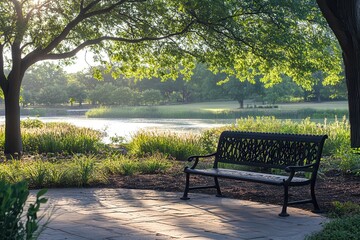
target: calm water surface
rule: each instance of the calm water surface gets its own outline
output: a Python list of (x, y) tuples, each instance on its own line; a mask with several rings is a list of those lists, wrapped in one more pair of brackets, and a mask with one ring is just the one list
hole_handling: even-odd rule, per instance
[[(128, 140), (134, 134), (140, 130), (155, 130), (160, 131), (181, 132), (188, 133), (186, 132), (198, 133), (203, 130), (235, 123), (235, 120), (227, 119), (223, 120), (203, 119), (146, 119), (142, 118), (124, 119), (109, 119), (87, 118), (82, 116), (70, 117), (39, 117), (38, 119), (44, 122), (66, 122), (81, 127), (86, 127), (102, 131), (106, 133), (105, 142), (110, 142), (110, 137), (117, 136), (123, 136)], [(4, 121), (4, 117), (0, 120)]]

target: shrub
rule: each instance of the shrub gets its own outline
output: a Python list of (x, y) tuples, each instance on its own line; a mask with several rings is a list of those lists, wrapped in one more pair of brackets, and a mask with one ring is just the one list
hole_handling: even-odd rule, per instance
[(38, 218), (37, 214), (40, 208), (40, 205), (46, 203), (47, 199), (42, 197), (46, 192), (46, 190), (41, 190), (37, 193), (35, 203), (29, 205), (26, 215), (26, 221), (25, 226), (22, 220), (22, 214), (24, 210), (24, 207), (29, 195), (29, 192), (27, 184), (25, 181), (17, 182), (19, 183), (9, 184), (4, 181), (0, 181), (0, 239), (5, 240), (24, 239), (28, 240), (32, 239), (36, 239), (39, 232), (39, 221), (42, 220)]

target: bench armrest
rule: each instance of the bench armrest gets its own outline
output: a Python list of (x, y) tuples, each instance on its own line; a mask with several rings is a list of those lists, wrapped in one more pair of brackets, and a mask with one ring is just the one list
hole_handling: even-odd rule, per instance
[(195, 161), (191, 167), (189, 168), (194, 169), (197, 165), (198, 163), (200, 158), (208, 158), (216, 155), (216, 153), (211, 153), (213, 154), (203, 155), (198, 155), (190, 156), (187, 160), (188, 162), (192, 162), (194, 159)]
[(287, 166), (285, 169), (285, 171), (289, 173), (294, 172), (294, 173), (299, 171), (303, 171), (307, 170), (315, 165), (316, 164), (307, 164), (309, 165), (297, 166)]
[(307, 164), (309, 165), (297, 166), (287, 166), (285, 169), (286, 172), (290, 173), (290, 174), (287, 180), (283, 180), (285, 181), (283, 182), (290, 183), (295, 175), (295, 173), (300, 171), (304, 171), (314, 166), (316, 164)]

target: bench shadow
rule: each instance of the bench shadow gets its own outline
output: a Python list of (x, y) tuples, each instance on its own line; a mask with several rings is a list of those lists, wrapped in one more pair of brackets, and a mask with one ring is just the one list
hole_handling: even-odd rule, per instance
[(304, 210), (292, 208), (289, 209), (290, 217), (282, 218), (278, 216), (280, 206), (276, 205), (256, 203), (242, 200), (227, 198), (217, 198), (211, 195), (194, 193), (188, 201), (179, 200), (181, 193), (161, 192), (149, 190), (79, 188), (81, 189), (50, 189), (47, 194), (49, 205), (54, 206), (55, 210), (49, 223), (45, 228), (39, 239), (129, 239), (159, 239), (182, 238), (229, 239), (247, 239), (251, 238), (278, 239), (303, 239), (305, 235), (321, 230), (321, 223), (327, 220), (323, 217)]

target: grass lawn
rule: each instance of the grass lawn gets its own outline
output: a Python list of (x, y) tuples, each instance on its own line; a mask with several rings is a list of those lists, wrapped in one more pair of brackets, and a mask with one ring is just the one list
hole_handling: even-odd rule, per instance
[[(322, 119), (327, 118), (332, 119), (336, 116), (341, 117), (348, 114), (347, 101), (335, 102), (309, 103), (279, 104), (276, 108), (249, 108), (239, 109), (239, 104), (235, 101), (224, 101), (222, 102), (209, 102), (185, 104), (173, 105), (151, 106), (117, 107), (103, 107), (92, 109), (87, 112), (87, 117), (100, 118), (176, 118), (223, 119), (233, 119), (251, 116), (274, 116), (283, 119), (300, 119), (308, 117), (315, 119)], [(248, 103), (245, 102), (246, 107)]]
[(326, 110), (333, 109), (344, 110), (348, 110), (348, 102), (346, 101), (335, 101), (334, 102), (330, 102), (310, 103), (296, 103), (284, 104), (280, 104), (278, 105), (280, 110), (287, 110), (291, 109), (296, 110), (309, 108), (313, 109)]

